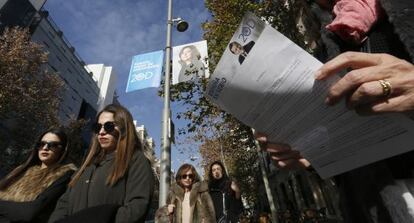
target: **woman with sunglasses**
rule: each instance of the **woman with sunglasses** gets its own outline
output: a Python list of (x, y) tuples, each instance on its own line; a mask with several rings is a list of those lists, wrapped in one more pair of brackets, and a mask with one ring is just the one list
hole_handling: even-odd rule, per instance
[(119, 105), (107, 105), (97, 116), (94, 132), (88, 154), (80, 169), (74, 176), (69, 184), (69, 188), (59, 200), (54, 212), (48, 222), (54, 222), (60, 220), (64, 222), (144, 222), (153, 192), (154, 177), (149, 160), (143, 155), (143, 147), (137, 135), (132, 117), (128, 110)]
[(65, 191), (70, 179), (76, 168), (73, 164), (64, 164), (67, 153), (67, 135), (60, 129), (52, 128), (41, 134), (32, 150), (26, 162), (16, 168), (0, 181), (0, 222), (47, 222), (47, 221), (55, 206), (56, 202)]
[(204, 181), (200, 181), (200, 178), (193, 165), (188, 164), (183, 164), (178, 170), (176, 177), (176, 183), (172, 185), (167, 200), (168, 213), (172, 215), (175, 223), (212, 223), (216, 222), (213, 203), (208, 190), (208, 184)]

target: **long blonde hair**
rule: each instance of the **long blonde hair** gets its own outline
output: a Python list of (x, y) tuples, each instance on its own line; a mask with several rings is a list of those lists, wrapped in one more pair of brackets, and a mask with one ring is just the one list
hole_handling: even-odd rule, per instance
[[(107, 179), (106, 184), (111, 186), (115, 184), (118, 180), (124, 176), (129, 166), (129, 164), (136, 149), (137, 150), (142, 150), (142, 146), (136, 132), (132, 116), (128, 110), (122, 106), (113, 104), (107, 106), (97, 115), (96, 120), (97, 122), (102, 112), (109, 112), (113, 114), (115, 123), (119, 128), (116, 150), (115, 161), (111, 171), (108, 175)], [(92, 164), (94, 160), (98, 158), (102, 155), (103, 151), (98, 141), (97, 134), (94, 134), (92, 138), (92, 142), (89, 149), (89, 152), (86, 158), (79, 171), (75, 174), (73, 178), (69, 184), (70, 187), (73, 187), (79, 179), (82, 174), (87, 167)]]

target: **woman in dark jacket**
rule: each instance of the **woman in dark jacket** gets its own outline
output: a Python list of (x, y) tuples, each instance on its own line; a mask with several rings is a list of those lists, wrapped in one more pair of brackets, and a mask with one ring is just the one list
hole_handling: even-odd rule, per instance
[(225, 223), (226, 222), (234, 223), (239, 221), (239, 216), (243, 210), (243, 205), (241, 199), (240, 189), (236, 183), (229, 178), (226, 172), (224, 165), (219, 161), (215, 161), (210, 165), (209, 172), (209, 192), (213, 202), (215, 208), (216, 218), (217, 222), (222, 222), (220, 221), (226, 219)]
[(124, 107), (117, 105), (108, 105), (98, 114), (95, 127), (95, 131), (89, 151), (85, 161), (78, 172), (74, 176), (67, 191), (59, 200), (49, 222), (55, 222), (63, 219), (64, 222), (144, 222), (147, 211), (152, 197), (154, 180), (152, 170), (149, 162), (142, 152), (142, 145), (137, 135), (131, 114)]
[(50, 129), (40, 135), (26, 162), (15, 169), (0, 182), (0, 222), (46, 222), (54, 208), (57, 200), (64, 192), (72, 174), (76, 168), (73, 164), (64, 164), (67, 153), (67, 135), (60, 129)]

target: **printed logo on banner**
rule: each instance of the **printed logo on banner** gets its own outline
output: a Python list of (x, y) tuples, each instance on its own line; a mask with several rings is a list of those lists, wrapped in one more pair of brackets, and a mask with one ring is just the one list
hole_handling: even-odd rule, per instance
[(159, 87), (161, 78), (163, 60), (164, 56), (164, 52), (162, 51), (157, 51), (149, 53), (137, 55), (133, 57), (130, 71), (126, 91), (127, 93), (136, 90), (153, 87)]

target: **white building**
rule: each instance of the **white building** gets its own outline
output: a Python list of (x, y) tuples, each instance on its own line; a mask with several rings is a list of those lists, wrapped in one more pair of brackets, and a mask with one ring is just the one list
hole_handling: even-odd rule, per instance
[(93, 78), (97, 84), (98, 87), (100, 91), (99, 95), (98, 104), (98, 111), (102, 110), (106, 105), (113, 103), (116, 87), (116, 81), (117, 77), (113, 70), (113, 68), (109, 66), (105, 66), (104, 64), (91, 64), (84, 67), (87, 69), (91, 71), (93, 75)]
[(145, 155), (150, 161), (154, 169), (156, 169), (158, 165), (158, 169), (159, 167), (159, 160), (156, 158), (155, 153), (155, 143), (152, 137), (149, 136), (144, 125), (137, 126), (137, 122), (138, 121), (134, 120), (134, 123), (137, 134), (143, 145), (144, 149), (144, 151), (143, 151)]

